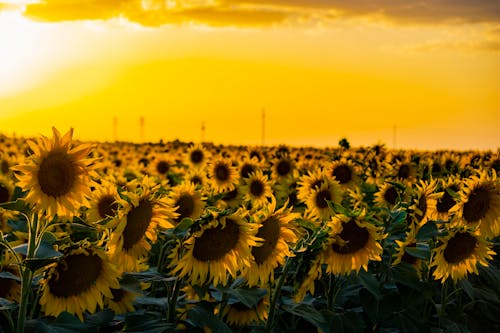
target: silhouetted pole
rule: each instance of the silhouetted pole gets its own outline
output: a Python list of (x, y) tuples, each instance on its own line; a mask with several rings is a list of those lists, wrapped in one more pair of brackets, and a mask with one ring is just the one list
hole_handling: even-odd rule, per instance
[(206, 129), (205, 122), (202, 122), (201, 125), (201, 142), (204, 142), (205, 140), (205, 133)]
[(140, 139), (143, 143), (144, 141), (144, 132), (145, 120), (143, 116), (141, 116), (140, 119)]

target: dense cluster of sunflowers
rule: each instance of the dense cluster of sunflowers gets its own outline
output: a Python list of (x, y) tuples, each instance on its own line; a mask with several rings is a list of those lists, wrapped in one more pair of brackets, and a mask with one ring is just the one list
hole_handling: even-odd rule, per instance
[[(0, 323), (5, 330), (42, 329), (43, 325), (56, 325), (71, 313), (84, 323), (95, 322), (95, 313), (112, 313), (106, 322), (97, 325), (128, 331), (202, 328), (216, 330), (256, 327), (279, 330), (313, 325), (324, 331), (347, 325), (355, 315), (357, 329), (375, 331), (385, 327), (405, 330), (404, 323), (393, 320), (403, 306), (389, 320), (373, 315), (360, 298), (366, 291), (378, 304), (395, 289), (399, 294), (408, 286), (420, 292), (426, 286), (433, 288), (424, 300), (427, 326), (447, 327), (445, 308), (449, 302), (449, 285), (475, 299), (470, 277), (485, 268), (499, 282), (494, 246), (500, 231), (500, 154), (491, 152), (423, 152), (386, 149), (382, 144), (365, 148), (349, 149), (345, 147), (326, 149), (279, 147), (238, 147), (176, 142), (154, 144), (104, 143), (94, 144), (74, 142), (72, 130), (63, 136), (53, 128), (53, 136), (30, 140), (0, 137), (0, 219), (1, 235), (0, 296), (3, 316)], [(499, 328), (493, 317), (487, 327)], [(488, 305), (500, 309), (500, 305), (492, 301)], [(359, 310), (349, 303), (363, 304)]]

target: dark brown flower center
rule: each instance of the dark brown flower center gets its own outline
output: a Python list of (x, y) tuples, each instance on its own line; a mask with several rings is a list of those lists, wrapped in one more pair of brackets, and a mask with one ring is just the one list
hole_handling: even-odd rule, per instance
[(470, 223), (476, 222), (485, 217), (490, 207), (490, 195), (489, 188), (483, 185), (476, 188), (470, 193), (468, 200), (464, 205), (463, 211), (463, 215), (466, 221)]
[(332, 174), (339, 183), (342, 184), (348, 183), (352, 178), (352, 172), (349, 166), (344, 164), (341, 164), (334, 168)]
[(325, 190), (318, 191), (316, 195), (315, 202), (317, 208), (323, 209), (327, 207), (328, 205), (327, 200), (330, 201), (332, 200), (331, 194), (329, 190), (330, 189), (323, 189)]
[(195, 207), (195, 201), (192, 195), (185, 193), (180, 196), (176, 201), (174, 206), (178, 207), (176, 211), (179, 215), (177, 218), (177, 221), (181, 221), (182, 219), (187, 217), (191, 217), (194, 211)]
[(215, 178), (220, 181), (223, 182), (227, 181), (229, 179), (230, 175), (230, 171), (227, 165), (223, 164), (219, 164), (215, 166)]
[(126, 291), (120, 288), (121, 289), (117, 289), (111, 288), (111, 292), (113, 297), (112, 298), (113, 301), (116, 302), (120, 302), (126, 294)]
[(4, 203), (9, 201), (10, 199), (10, 194), (11, 196), (9, 189), (5, 185), (0, 183), (0, 203)]
[(427, 201), (425, 195), (422, 195), (419, 200), (418, 203), (417, 207), (420, 212), (416, 211), (416, 216), (418, 221), (421, 222), (424, 217), (426, 213), (427, 209)]
[(261, 197), (264, 192), (264, 184), (259, 180), (253, 180), (250, 185), (249, 190), (251, 194), (255, 197)]
[(477, 243), (477, 239), (469, 233), (458, 232), (453, 237), (449, 239), (444, 252), (444, 258), (448, 263), (455, 264), (460, 262), (468, 258), (474, 251), (476, 247)]
[(321, 187), (322, 181), (320, 180), (316, 180), (311, 184), (310, 189), (312, 190), (316, 190), (314, 189), (319, 188)]
[(8, 160), (7, 162), (4, 158), (0, 163), (0, 169), (3, 174), (7, 174), (8, 173), (10, 169), (10, 164), (9, 166)]
[(131, 209), (127, 216), (127, 223), (125, 228), (123, 232), (123, 248), (127, 250), (133, 247), (136, 243), (140, 241), (144, 235), (151, 221), (153, 214), (153, 207), (152, 203), (148, 200), (141, 200), (138, 206)]
[(109, 216), (114, 216), (118, 210), (118, 203), (117, 203), (115, 198), (111, 195), (104, 195), (99, 199), (98, 204), (98, 209), (99, 215), (101, 218), (105, 218)]
[(56, 270), (57, 274), (52, 275), (48, 282), (50, 293), (57, 297), (67, 297), (79, 295), (83, 293), (93, 286), (94, 286), (102, 271), (103, 265), (102, 259), (97, 255), (76, 254), (67, 256), (58, 263)]
[(399, 167), (398, 171), (398, 175), (397, 173), (398, 178), (404, 179), (408, 179), (410, 177), (411, 173), (410, 174), (411, 169), (409, 165), (407, 164), (403, 164)]
[(204, 155), (202, 151), (200, 150), (193, 150), (190, 155), (190, 159), (193, 164), (198, 164), (202, 162), (204, 157)]
[(195, 243), (193, 249), (193, 255), (197, 260), (204, 261), (217, 260), (222, 258), (237, 245), (239, 238), (239, 225), (231, 219), (226, 219), (226, 223), (225, 228), (220, 224), (213, 228), (206, 229), (201, 236), (195, 239)]
[(156, 165), (156, 169), (159, 174), (163, 175), (165, 174), (169, 171), (170, 167), (169, 163), (165, 161), (161, 160), (163, 161), (159, 161)]
[(37, 176), (42, 192), (49, 196), (56, 197), (62, 196), (69, 193), (75, 183), (77, 176), (77, 171), (76, 167), (67, 153), (63, 150), (53, 150), (41, 161)]
[(287, 175), (291, 172), (292, 166), (291, 168), (291, 163), (287, 160), (280, 160), (277, 166), (276, 170), (279, 176), (283, 177)]
[[(456, 202), (452, 196), (445, 190), (443, 195), (438, 201), (436, 205), (437, 211), (441, 213), (444, 213), (449, 211), (456, 203)], [(459, 190), (457, 186), (453, 185), (452, 185), (448, 188), (456, 193)]]
[(245, 178), (249, 177), (250, 174), (255, 171), (255, 167), (251, 164), (246, 163), (246, 164), (243, 165), (240, 172), (240, 176), (243, 178)]
[(391, 205), (395, 205), (397, 201), (398, 197), (398, 193), (394, 186), (391, 186), (387, 188), (383, 196), (385, 201), (389, 203)]
[(365, 228), (359, 227), (357, 223), (353, 220), (350, 221), (342, 225), (342, 230), (339, 235), (342, 240), (346, 242), (343, 246), (333, 242), (332, 247), (333, 251), (340, 254), (349, 254), (354, 253), (361, 249), (368, 243), (369, 237), (369, 231)]
[(262, 238), (264, 241), (262, 245), (257, 247), (252, 247), (252, 254), (255, 259), (256, 263), (260, 265), (271, 255), (277, 244), (280, 236), (280, 224), (278, 219), (274, 217), (270, 217), (264, 221), (261, 227), (260, 227), (256, 236)]
[(8, 298), (9, 295), (11, 295), (12, 290), (17, 287), (18, 283), (13, 279), (5, 278), (0, 278), (0, 298)]
[(193, 176), (190, 181), (194, 184), (197, 185), (201, 185), (202, 183), (202, 181), (200, 177), (198, 176)]

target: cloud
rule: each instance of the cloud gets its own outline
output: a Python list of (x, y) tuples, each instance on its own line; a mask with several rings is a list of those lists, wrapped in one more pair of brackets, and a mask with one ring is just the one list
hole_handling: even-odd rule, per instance
[(265, 26), (288, 22), (302, 22), (314, 17), (314, 21), (333, 22), (341, 18), (371, 17), (400, 24), (431, 25), (473, 23), (500, 23), (500, 1), (488, 0), (443, 0), (421, 1), (381, 0), (377, 1), (367, 0), (220, 0), (72, 0), (46, 0), (41, 2), (28, 4), (24, 14), (34, 20), (55, 21), (106, 19), (118, 17), (123, 17), (133, 22), (148, 26), (159, 26), (165, 24), (180, 24), (188, 22), (195, 22), (215, 26)]

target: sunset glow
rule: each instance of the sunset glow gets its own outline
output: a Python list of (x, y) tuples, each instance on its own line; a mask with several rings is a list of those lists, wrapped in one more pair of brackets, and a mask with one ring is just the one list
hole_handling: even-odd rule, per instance
[[(403, 148), (497, 149), (500, 140), (500, 4), (493, 1), (438, 1), (409, 4), (388, 0), (373, 5), (371, 1), (274, 0), (220, 1), (96, 1), (0, 1), (0, 129), (2, 133), (22, 135), (48, 134), (53, 125), (62, 128), (76, 127), (77, 138), (97, 140), (201, 140), (201, 123), (206, 125), (205, 140), (220, 143), (261, 144), (262, 113), (265, 109), (265, 144), (334, 145), (345, 135), (353, 145), (370, 145), (380, 141)], [(139, 120), (143, 116), (145, 121), (145, 134), (140, 136)], [(116, 138), (113, 134), (113, 118), (117, 120)]]

